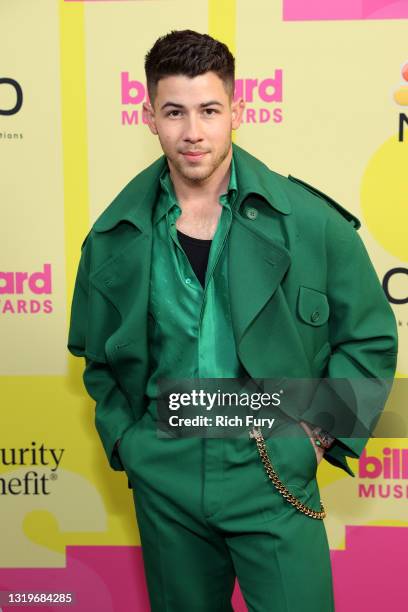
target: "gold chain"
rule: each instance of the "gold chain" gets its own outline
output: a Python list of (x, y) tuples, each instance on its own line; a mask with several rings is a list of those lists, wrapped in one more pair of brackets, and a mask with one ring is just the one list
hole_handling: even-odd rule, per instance
[(273, 467), (269, 457), (261, 430), (254, 427), (249, 434), (250, 437), (255, 439), (260, 456), (268, 476), (276, 488), (285, 499), (297, 509), (301, 512), (312, 518), (318, 519), (322, 519), (326, 517), (326, 513), (321, 500), (320, 503), (321, 511), (316, 511), (304, 504), (291, 493), (281, 481), (277, 473)]

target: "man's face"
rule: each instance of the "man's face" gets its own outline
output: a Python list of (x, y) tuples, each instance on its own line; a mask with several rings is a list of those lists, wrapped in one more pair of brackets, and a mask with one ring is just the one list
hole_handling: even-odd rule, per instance
[(212, 71), (192, 78), (182, 75), (170, 76), (159, 80), (153, 107), (145, 102), (144, 107), (151, 132), (158, 135), (162, 149), (168, 160), (170, 168), (186, 181), (200, 182), (208, 179), (229, 155), (231, 148), (231, 129), (237, 129), (241, 122), (244, 103), (242, 99), (232, 102), (221, 79)]

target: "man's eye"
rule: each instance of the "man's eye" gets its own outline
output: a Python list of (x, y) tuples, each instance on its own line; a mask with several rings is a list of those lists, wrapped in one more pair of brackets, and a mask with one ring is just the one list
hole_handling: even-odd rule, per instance
[(178, 116), (178, 113), (179, 115), (181, 111), (177, 110), (172, 110), (167, 113), (167, 116)]
[(204, 109), (204, 112), (208, 114), (208, 116), (210, 116), (217, 113), (218, 111), (216, 109), (206, 108), (208, 109)]

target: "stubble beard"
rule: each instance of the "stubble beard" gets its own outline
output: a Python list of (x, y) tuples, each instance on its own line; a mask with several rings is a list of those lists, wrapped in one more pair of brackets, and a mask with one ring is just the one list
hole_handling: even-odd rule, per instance
[(219, 154), (208, 166), (202, 167), (196, 167), (190, 166), (189, 168), (186, 164), (180, 163), (179, 158), (172, 158), (167, 156), (170, 161), (181, 176), (188, 181), (196, 184), (204, 181), (210, 177), (224, 161), (228, 155), (231, 144), (229, 141)]

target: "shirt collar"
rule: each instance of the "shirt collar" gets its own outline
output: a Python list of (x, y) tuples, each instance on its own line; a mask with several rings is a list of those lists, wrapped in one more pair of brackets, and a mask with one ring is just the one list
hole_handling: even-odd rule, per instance
[[(160, 187), (160, 192), (153, 216), (153, 224), (155, 224), (174, 206), (179, 206), (170, 174), (168, 163), (166, 163), (159, 177)], [(230, 169), (230, 177), (228, 186), (226, 192), (220, 196), (220, 201), (223, 206), (233, 207), (237, 200), (238, 189), (236, 171), (236, 166), (233, 153), (231, 160)]]

